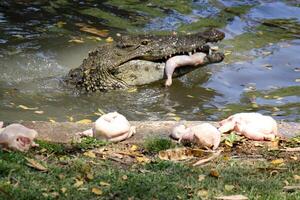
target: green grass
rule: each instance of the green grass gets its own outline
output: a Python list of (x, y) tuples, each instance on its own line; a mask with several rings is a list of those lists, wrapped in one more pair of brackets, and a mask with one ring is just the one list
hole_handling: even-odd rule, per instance
[(172, 144), (172, 141), (168, 139), (162, 138), (148, 138), (144, 143), (144, 147), (146, 151), (150, 154), (155, 154), (159, 152), (160, 151), (168, 149), (176, 147), (175, 146), (173, 142)]
[[(26, 153), (0, 151), (0, 199), (15, 199), (19, 200), (32, 199), (126, 199), (130, 198), (139, 199), (212, 199), (216, 196), (238, 194), (242, 194), (252, 199), (286, 199), (295, 200), (300, 198), (300, 191), (288, 193), (283, 191), (286, 181), (291, 185), (299, 185), (299, 180), (294, 179), (293, 175), (300, 175), (300, 167), (298, 161), (288, 161), (278, 169), (270, 164), (269, 160), (260, 160), (252, 161), (221, 157), (217, 160), (201, 167), (192, 167), (186, 164), (162, 161), (153, 157), (151, 163), (143, 164), (137, 162), (129, 165), (98, 157), (94, 158), (84, 156), (82, 151), (69, 151), (70, 147), (66, 149), (69, 153), (61, 154), (64, 146), (44, 143), (39, 141), (41, 147)], [(147, 140), (144, 146), (152, 153), (171, 147), (172, 143), (166, 139), (158, 139)], [(48, 172), (41, 172), (28, 166), (25, 157), (33, 158), (48, 168)], [(96, 195), (91, 190), (95, 187), (102, 191), (102, 195)], [(218, 178), (209, 174), (215, 169), (218, 173)], [(77, 187), (73, 184), (82, 180), (82, 184)], [(199, 180), (199, 176), (205, 176), (204, 180)]]

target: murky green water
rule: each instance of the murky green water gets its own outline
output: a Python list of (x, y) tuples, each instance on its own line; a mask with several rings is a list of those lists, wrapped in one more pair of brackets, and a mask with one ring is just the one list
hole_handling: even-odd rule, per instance
[[(277, 120), (300, 121), (300, 4), (295, 1), (241, 1), (237, 4), (232, 1), (218, 0), (205, 1), (199, 0), (190, 1), (176, 0), (172, 1), (154, 0), (150, 1), (130, 0), (85, 1), (72, 1), (68, 0), (44, 1), (18, 0), (13, 1), (1, 0), (0, 8), (0, 119), (9, 121), (20, 120), (36, 120), (75, 121), (86, 118), (94, 120), (99, 112), (119, 111), (131, 120), (162, 120), (171, 119), (204, 120), (217, 120), (232, 113), (244, 111), (256, 111), (274, 116)], [(171, 88), (167, 89), (162, 87), (163, 81), (131, 90), (114, 91), (85, 95), (77, 95), (60, 85), (60, 78), (72, 68), (79, 66), (88, 52), (108, 37), (115, 37), (117, 33), (125, 34), (134, 33), (176, 31), (182, 32), (197, 31), (203, 27), (217, 27), (226, 33), (226, 39), (219, 45), (227, 55), (226, 60), (222, 63), (205, 67), (175, 80)], [(103, 32), (102, 40), (80, 30), (82, 23), (101, 30), (108, 29), (108, 36)]]

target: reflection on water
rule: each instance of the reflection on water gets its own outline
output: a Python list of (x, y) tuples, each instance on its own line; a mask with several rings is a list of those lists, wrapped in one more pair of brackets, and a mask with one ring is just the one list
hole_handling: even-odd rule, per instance
[[(177, 120), (181, 118), (189, 120), (218, 120), (232, 113), (244, 111), (256, 111), (272, 115), (277, 119), (300, 121), (300, 60), (299, 56), (300, 44), (300, 9), (296, 1), (229, 1), (225, 0), (213, 1), (164, 1), (160, 0), (143, 2), (139, 0), (121, 1), (112, 0), (100, 1), (71, 1), (65, 0), (45, 1), (18, 0), (14, 1), (2, 0), (0, 5), (0, 119), (11, 120), (40, 120), (75, 121), (85, 118), (96, 119), (99, 113), (117, 110), (132, 120)], [(226, 38), (220, 45), (227, 55), (224, 62), (202, 68), (175, 80), (171, 88), (165, 89), (162, 82), (127, 90), (81, 95), (77, 94), (63, 86), (61, 79), (70, 69), (79, 65), (88, 52), (108, 37), (115, 37), (116, 33), (126, 34), (130, 32), (139, 33), (149, 32), (160, 33), (164, 31), (196, 31), (204, 27), (217, 27), (226, 33)], [(81, 31), (82, 24), (104, 31), (107, 35), (94, 35)]]

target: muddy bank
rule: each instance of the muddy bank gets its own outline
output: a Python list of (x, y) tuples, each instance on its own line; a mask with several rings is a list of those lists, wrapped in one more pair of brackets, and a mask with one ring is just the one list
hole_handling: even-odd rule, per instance
[[(93, 123), (85, 124), (70, 122), (58, 122), (32, 121), (27, 121), (25, 122), (20, 122), (25, 126), (37, 130), (39, 134), (37, 139), (48, 141), (62, 143), (68, 143), (78, 139), (78, 136), (76, 136), (76, 133), (86, 130), (92, 127)], [(134, 126), (136, 126), (137, 133), (131, 138), (125, 141), (130, 142), (139, 142), (149, 137), (168, 137), (172, 128), (177, 122), (173, 121), (131, 121), (130, 123)], [(285, 136), (289, 138), (300, 134), (300, 123), (290, 122), (278, 122), (279, 132)], [(204, 123), (203, 121), (187, 121), (186, 124), (189, 125), (194, 125)], [(216, 126), (218, 126), (216, 122), (209, 122)]]

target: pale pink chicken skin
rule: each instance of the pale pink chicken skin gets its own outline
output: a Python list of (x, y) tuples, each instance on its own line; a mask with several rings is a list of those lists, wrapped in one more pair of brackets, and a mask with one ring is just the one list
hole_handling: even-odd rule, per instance
[(278, 132), (277, 125), (276, 121), (271, 117), (269, 116), (265, 116), (259, 113), (239, 113), (231, 116), (226, 119), (219, 122), (220, 125), (219, 130), (222, 134), (223, 133), (230, 131), (235, 131), (239, 134), (243, 135), (248, 138), (254, 140), (260, 141), (267, 140), (274, 140), (276, 135), (277, 136), (281, 136)]
[(27, 151), (32, 147), (39, 146), (34, 141), (38, 134), (35, 130), (31, 129), (28, 128), (20, 124), (11, 124), (0, 131), (0, 145), (5, 148), (7, 148), (12, 150), (23, 151), (21, 152)]
[(197, 66), (203, 63), (206, 55), (205, 53), (197, 52), (199, 53), (195, 53), (189, 56), (190, 55), (180, 55), (172, 57), (166, 61), (165, 69), (165, 73), (167, 77), (167, 79), (165, 83), (165, 86), (171, 86), (172, 84), (172, 76), (176, 68), (184, 66)]
[(97, 119), (95, 123), (93, 128), (85, 131), (80, 135), (91, 136), (92, 136), (98, 139), (104, 139), (108, 141), (115, 142), (123, 141), (124, 140), (132, 136), (135, 132), (135, 127), (132, 127), (127, 119), (122, 115), (116, 112), (112, 112), (101, 116), (101, 117)]
[(172, 131), (171, 136), (171, 137), (175, 139), (179, 139), (179, 143), (182, 140), (192, 142), (201, 146), (214, 149), (217, 149), (220, 143), (221, 138), (221, 134), (218, 130), (218, 129), (208, 123), (204, 123), (199, 125), (188, 127), (188, 128), (183, 125), (175, 126)]

